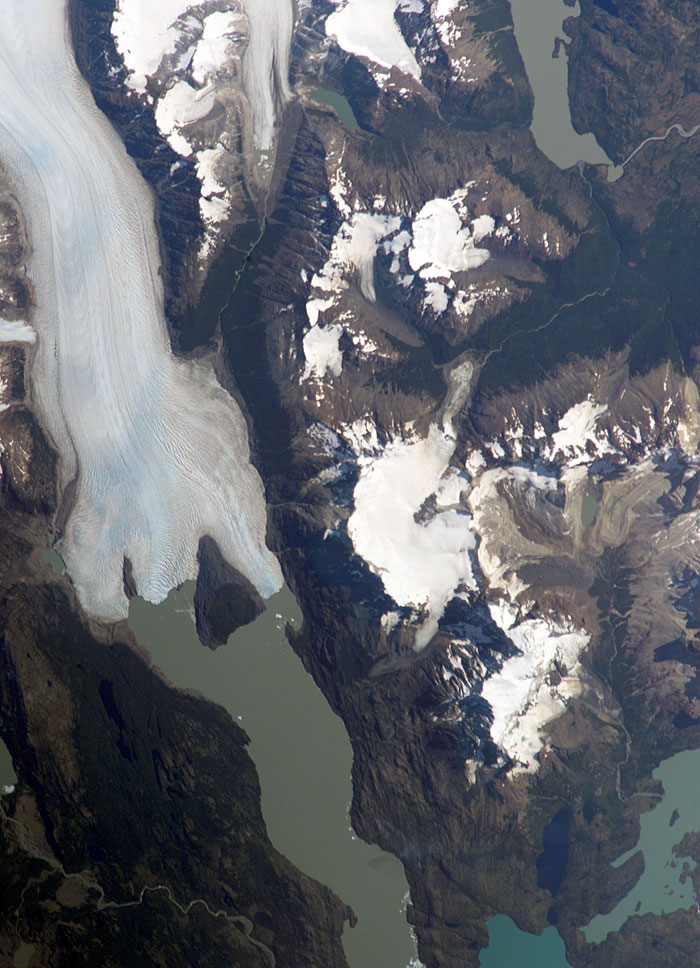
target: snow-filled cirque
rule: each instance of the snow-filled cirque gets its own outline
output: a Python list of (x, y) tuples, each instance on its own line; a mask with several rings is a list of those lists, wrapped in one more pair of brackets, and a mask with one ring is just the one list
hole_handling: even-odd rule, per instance
[(164, 312), (152, 197), (107, 119), (98, 111), (71, 55), (65, 4), (57, 0), (0, 0), (3, 28), (0, 41), (0, 159), (12, 179), (26, 217), (33, 253), (30, 266), (37, 304), (31, 321), (37, 335), (37, 352), (32, 371), (32, 394), (42, 419), (60, 453), (62, 487), (75, 480), (73, 504), (60, 549), (84, 607), (94, 616), (113, 620), (126, 615), (128, 603), (123, 590), (123, 561), (128, 556), (139, 593), (151, 601), (162, 600), (170, 588), (196, 575), (198, 538), (207, 533), (217, 541), (224, 555), (267, 596), (281, 585), (279, 565), (265, 544), (266, 516), (262, 483), (250, 463), (246, 426), (241, 412), (208, 369), (175, 358), (170, 351)]

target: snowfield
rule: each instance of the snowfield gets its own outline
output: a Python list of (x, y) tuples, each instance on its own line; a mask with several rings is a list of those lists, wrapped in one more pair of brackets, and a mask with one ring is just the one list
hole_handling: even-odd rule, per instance
[[(59, 0), (0, 0), (3, 29), (0, 39), (0, 158), (8, 171), (25, 214), (33, 253), (28, 267), (35, 286), (36, 308), (31, 321), (38, 338), (31, 378), (33, 396), (42, 419), (59, 452), (62, 487), (75, 480), (74, 505), (59, 549), (84, 607), (92, 615), (109, 621), (125, 617), (129, 606), (122, 585), (123, 556), (129, 557), (139, 593), (152, 602), (161, 601), (172, 587), (196, 576), (198, 538), (209, 533), (219, 544), (223, 554), (267, 596), (281, 587), (279, 564), (265, 545), (266, 515), (262, 483), (250, 463), (246, 424), (237, 406), (208, 369), (176, 359), (171, 353), (164, 314), (152, 196), (107, 119), (99, 112), (74, 61), (68, 37), (66, 6)], [(165, 7), (164, 0), (143, 10)]]
[[(485, 514), (498, 499), (497, 484), (509, 481), (524, 488), (526, 506), (534, 504), (534, 494), (556, 491), (561, 482), (568, 489), (570, 482), (565, 473), (561, 481), (539, 464), (489, 468), (481, 451), (473, 451), (465, 463), (469, 477), (450, 464), (456, 446), (450, 421), (461, 405), (470, 374), (454, 372), (441, 427), (433, 423), (426, 437), (399, 437), (382, 446), (371, 418), (359, 420), (340, 431), (347, 447), (355, 453), (360, 476), (353, 491), (355, 509), (348, 521), (348, 532), (355, 551), (381, 579), (385, 589), (400, 608), (413, 610), (407, 621), (416, 627), (414, 647), (418, 651), (431, 641), (448, 602), (454, 597), (468, 599), (476, 589), (474, 558), (494, 591), (503, 565), (498, 559), (499, 537), (485, 528)], [(492, 620), (506, 635), (519, 652), (505, 659), (499, 667), (466, 672), (459, 659), (452, 663), (461, 683), (459, 695), (480, 694), (492, 710), (490, 734), (497, 747), (513, 761), (511, 776), (538, 771), (538, 755), (546, 745), (546, 728), (564, 713), (570, 700), (583, 692), (581, 659), (590, 640), (589, 634), (551, 613), (519, 619), (518, 606), (500, 593), (489, 605)], [(602, 409), (588, 406), (571, 411), (563, 426), (589, 427)], [(381, 620), (386, 633), (407, 617), (391, 610)], [(474, 760), (469, 768), (472, 780), (480, 761)], [(512, 599), (516, 600), (519, 587), (511, 587)]]
[(415, 516), (429, 497), (436, 495), (439, 504), (451, 503), (455, 490), (454, 474), (447, 469), (456, 442), (433, 425), (426, 438), (412, 440), (396, 439), (376, 456), (359, 458), (360, 476), (354, 490), (355, 510), (348, 522), (348, 531), (356, 551), (382, 579), (385, 589), (398, 605), (419, 607), (426, 611), (427, 617), (416, 633), (415, 646), (419, 650), (433, 637), (448, 601), (460, 585), (475, 588), (471, 567), (470, 552), (476, 548), (476, 538), (470, 529), (471, 517), (461, 510), (441, 510), (424, 523), (416, 521)]
[(403, 38), (394, 16), (396, 8), (400, 5), (398, 0), (346, 0), (326, 20), (326, 35), (335, 39), (340, 47), (348, 52), (367, 59), (386, 68), (395, 67), (419, 81), (421, 74), (420, 68), (412, 51)]
[[(536, 757), (544, 745), (541, 730), (565, 712), (569, 699), (581, 693), (579, 658), (591, 638), (588, 634), (539, 618), (516, 623), (514, 611), (506, 602), (490, 606), (491, 616), (521, 652), (505, 661), (500, 672), (492, 674), (483, 684), (481, 695), (488, 701), (493, 713), (491, 732), (492, 739), (517, 764), (513, 772), (536, 772), (539, 765)], [(566, 675), (557, 677), (557, 685), (551, 684), (550, 675), (556, 669), (566, 670)]]

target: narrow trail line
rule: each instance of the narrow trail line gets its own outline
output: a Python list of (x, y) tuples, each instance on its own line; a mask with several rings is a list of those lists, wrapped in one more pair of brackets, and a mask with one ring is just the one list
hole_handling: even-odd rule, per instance
[[(179, 902), (168, 885), (160, 884), (143, 886), (137, 898), (124, 902), (111, 901), (106, 899), (104, 890), (98, 882), (90, 877), (78, 872), (69, 873), (55, 857), (45, 854), (31, 846), (28, 840), (27, 830), (22, 822), (8, 815), (4, 808), (0, 804), (0, 813), (5, 821), (18, 830), (21, 847), (30, 856), (45, 863), (54, 871), (61, 874), (66, 880), (75, 879), (88, 890), (97, 891), (100, 896), (94, 903), (98, 911), (139, 907), (147, 893), (164, 893), (172, 904), (186, 917), (195, 906), (202, 906), (208, 915), (216, 919), (222, 918), (244, 934), (249, 942), (262, 950), (271, 967), (275, 968), (275, 955), (268, 946), (252, 937), (254, 925), (250, 919), (242, 915), (233, 915), (223, 909), (214, 910), (204, 898), (196, 898), (185, 904)], [(35, 884), (41, 883), (49, 876), (47, 870), (28, 880), (22, 891), (19, 904), (14, 913), (16, 929), (19, 935), (19, 922), (26, 892)]]
[[(618, 253), (618, 261), (609, 285), (603, 289), (589, 292), (572, 302), (562, 304), (548, 320), (533, 330), (519, 329), (505, 336), (498, 346), (488, 351), (481, 361), (481, 367), (485, 366), (493, 356), (501, 352), (508, 342), (521, 335), (536, 335), (551, 326), (562, 313), (594, 297), (604, 297), (609, 292), (613, 285), (619, 268), (619, 250)], [(664, 135), (651, 136), (643, 140), (616, 169), (619, 173), (617, 177), (609, 180), (616, 181), (623, 176), (625, 167), (649, 142), (664, 142), (675, 130), (683, 139), (688, 139), (694, 136), (700, 129), (700, 124), (694, 125), (690, 130), (686, 130), (681, 123), (674, 123), (668, 127)]]
[(480, 364), (482, 369), (493, 356), (503, 351), (506, 344), (518, 336), (524, 335), (533, 336), (547, 329), (557, 320), (562, 313), (583, 303), (590, 299), (597, 297), (604, 298), (613, 286), (619, 265), (619, 261), (609, 285), (601, 290), (595, 290), (584, 294), (575, 301), (561, 304), (550, 318), (534, 329), (519, 329), (505, 336), (498, 346), (491, 349), (484, 357)]

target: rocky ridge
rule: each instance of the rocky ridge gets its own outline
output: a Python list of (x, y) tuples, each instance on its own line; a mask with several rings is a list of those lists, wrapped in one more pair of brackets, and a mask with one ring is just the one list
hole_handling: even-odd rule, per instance
[[(477, 12), (437, 14), (437, 5), (399, 14), (396, 20), (421, 69), (420, 85), (339, 48), (324, 32), (331, 5), (307, 7), (297, 27), (291, 74), (301, 108), (289, 113), (263, 232), (232, 288), (212, 273), (202, 293), (208, 324), (188, 330), (190, 343), (207, 342), (217, 319), (221, 370), (233, 375), (257, 430), (257, 460), (269, 494), (269, 535), (307, 620), (292, 643), (347, 726), (355, 750), (353, 824), (360, 835), (396, 853), (405, 863), (421, 960), (426, 966), (477, 965), (490, 914), (508, 912), (522, 929), (537, 931), (556, 921), (572, 965), (624, 964), (640, 949), (651, 965), (668, 965), (669, 945), (694, 950), (698, 931), (692, 912), (635, 918), (600, 946), (587, 945), (578, 928), (625, 894), (640, 872), (639, 856), (616, 870), (609, 863), (637, 841), (639, 814), (659, 797), (650, 770), (673, 751), (698, 746), (696, 660), (690, 647), (696, 612), (698, 395), (695, 377), (695, 270), (676, 242), (683, 231), (693, 253), (693, 176), (678, 176), (695, 143), (679, 137), (648, 145), (613, 186), (593, 172), (560, 172), (538, 153), (527, 128), (531, 98), (503, 5), (484, 2)], [(477, 539), (455, 553), (470, 566), (449, 591), (430, 639), (413, 648), (430, 610), (425, 602), (392, 598), (385, 562), (362, 559), (352, 534), (359, 487), (384, 456), (419, 453), (432, 430), (440, 444), (419, 506), (410, 508), (416, 528), (457, 521)], [(630, 40), (625, 71), (606, 73), (605, 26), (618, 12), (584, 4), (569, 50), (573, 115), (619, 161), (649, 134), (626, 108), (614, 142), (603, 112), (585, 105), (584, 76), (614, 77), (619, 106), (633, 88), (641, 103), (649, 73), (633, 69), (646, 48)], [(495, 739), (496, 701), (488, 702), (489, 683), (513, 682), (506, 671), (543, 642), (575, 633), (586, 641), (573, 652), (545, 651), (527, 702)], [(560, 883), (542, 882), (538, 868), (545, 831), (562, 809), (570, 812), (568, 855)], [(310, 97), (322, 68), (323, 83), (343, 91), (362, 127), (352, 132)], [(521, 763), (512, 732), (534, 708), (537, 748)], [(170, 274), (171, 323), (183, 326), (184, 287)], [(680, 17), (670, 7), (652, 35), (672, 41)], [(448, 252), (431, 248), (433, 219), (453, 240)], [(647, 4), (630, 20), (640, 36), (651, 36)], [(663, 123), (681, 111), (670, 84)], [(241, 259), (229, 253), (220, 264), (238, 273)], [(142, 169), (155, 183), (147, 149)]]

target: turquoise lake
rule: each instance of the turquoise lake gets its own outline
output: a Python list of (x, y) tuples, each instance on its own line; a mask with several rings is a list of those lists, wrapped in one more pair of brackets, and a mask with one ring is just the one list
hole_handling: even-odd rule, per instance
[(480, 968), (572, 968), (566, 959), (564, 943), (555, 928), (550, 926), (539, 936), (521, 931), (510, 918), (504, 915), (496, 915), (487, 921), (490, 941), (489, 946), (481, 951), (480, 960)]

